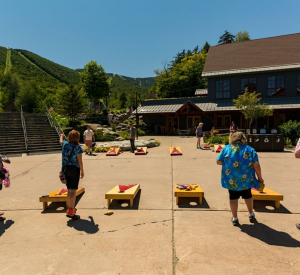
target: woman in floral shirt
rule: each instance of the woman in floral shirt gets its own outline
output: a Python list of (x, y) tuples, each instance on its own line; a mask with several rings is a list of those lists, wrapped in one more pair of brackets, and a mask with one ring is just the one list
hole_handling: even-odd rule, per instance
[[(251, 147), (246, 144), (246, 136), (241, 132), (233, 132), (231, 140), (231, 145), (224, 146), (217, 159), (217, 164), (222, 165), (221, 182), (222, 187), (229, 190), (230, 203), (230, 207), (233, 215), (232, 220), (233, 225), (239, 225), (237, 214), (238, 208), (238, 200), (241, 196), (245, 200), (249, 213), (249, 219), (252, 223), (256, 221), (253, 211), (253, 200), (251, 192), (251, 188), (258, 188), (259, 184), (258, 181), (263, 181), (261, 174), (261, 170), (256, 151)], [(256, 174), (258, 179), (256, 179), (255, 172)]]

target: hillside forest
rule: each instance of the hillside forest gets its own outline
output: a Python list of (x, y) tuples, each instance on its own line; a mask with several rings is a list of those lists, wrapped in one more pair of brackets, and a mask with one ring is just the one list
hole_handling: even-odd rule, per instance
[[(192, 50), (183, 50), (177, 53), (169, 63), (163, 64), (163, 68), (155, 70), (156, 77), (142, 78), (133, 78), (105, 72), (104, 68), (96, 62), (88, 62), (84, 69), (74, 70), (58, 64), (27, 50), (6, 48), (0, 46), (0, 111), (13, 99), (18, 110), (22, 104), (25, 112), (44, 112), (45, 106), (52, 107), (58, 111), (63, 109), (64, 101), (62, 94), (70, 93), (77, 96), (77, 100), (81, 101), (83, 107), (82, 112), (87, 112), (86, 108), (91, 108), (97, 105), (106, 107), (111, 110), (118, 110), (126, 108), (136, 108), (136, 104), (146, 99), (168, 98), (194, 96), (195, 90), (201, 88), (206, 88), (206, 79), (201, 77), (202, 72), (210, 45), (207, 41), (202, 47), (197, 46)], [(235, 36), (226, 31), (220, 37), (219, 44), (242, 42), (251, 39), (246, 31), (240, 32)], [(102, 81), (98, 82), (97, 77)]]

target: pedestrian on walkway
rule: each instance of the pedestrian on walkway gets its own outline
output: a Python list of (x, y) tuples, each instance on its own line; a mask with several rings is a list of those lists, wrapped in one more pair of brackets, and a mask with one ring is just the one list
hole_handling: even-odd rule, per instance
[(131, 146), (131, 153), (134, 153), (135, 147), (136, 132), (136, 128), (134, 126), (133, 128), (133, 123), (130, 123), (130, 133), (129, 137)]
[(88, 148), (86, 154), (90, 154), (90, 155), (92, 154), (91, 149), (93, 140), (94, 142), (95, 140), (94, 132), (91, 129), (90, 125), (88, 125), (87, 128), (87, 130), (85, 130), (84, 135), (84, 142), (85, 144)]
[(65, 171), (66, 185), (68, 190), (67, 199), (67, 209), (66, 216), (75, 220), (80, 219), (80, 216), (75, 214), (77, 210), (75, 207), (76, 195), (76, 191), (77, 191), (80, 178), (82, 179), (84, 176), (83, 164), (82, 159), (82, 155), (83, 151), (79, 144), (80, 137), (80, 133), (78, 131), (72, 130), (68, 135), (67, 141), (63, 140), (64, 135), (62, 134), (60, 137), (60, 144), (62, 144), (62, 166)]
[[(295, 156), (296, 158), (300, 158), (300, 137), (299, 139), (295, 149)], [(297, 223), (296, 226), (299, 230), (300, 228), (300, 223)]]
[[(9, 170), (5, 167), (4, 167), (3, 163), (10, 163), (10, 161), (6, 156), (4, 159), (0, 153), (0, 190), (2, 190), (2, 187), (4, 183), (5, 187), (10, 187)], [(7, 219), (4, 216), (3, 218), (4, 212), (0, 212), (0, 221), (3, 221)]]
[(248, 216), (251, 223), (256, 222), (255, 215), (253, 212), (253, 200), (251, 190), (251, 188), (260, 188), (259, 182), (263, 182), (261, 171), (261, 169), (256, 151), (253, 148), (246, 144), (246, 136), (241, 132), (233, 132), (231, 140), (231, 144), (225, 146), (221, 151), (217, 159), (217, 164), (222, 165), (221, 182), (222, 187), (228, 189), (229, 192), (230, 206), (232, 214), (232, 224), (235, 226), (239, 225), (239, 222), (237, 214), (238, 210), (238, 201), (241, 196), (244, 199), (249, 213)]
[(200, 121), (199, 126), (197, 126), (195, 134), (196, 134), (197, 144), (197, 149), (204, 149), (201, 146), (201, 137), (203, 137), (203, 123), (201, 122)]

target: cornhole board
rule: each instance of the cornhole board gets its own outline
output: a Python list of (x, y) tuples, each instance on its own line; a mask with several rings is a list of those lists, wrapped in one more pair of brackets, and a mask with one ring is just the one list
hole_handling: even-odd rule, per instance
[(222, 149), (225, 147), (225, 144), (220, 144), (218, 145), (214, 145), (214, 151), (217, 153), (219, 153), (221, 150)]
[(182, 155), (182, 153), (180, 147), (169, 147), (170, 154), (171, 156)]
[[(39, 198), (40, 202), (44, 203), (43, 204), (43, 210), (46, 210), (48, 206), (48, 202), (66, 202), (67, 198), (67, 189), (65, 188), (61, 189), (59, 189), (53, 192), (49, 193), (49, 195), (43, 196)], [(85, 192), (85, 189), (81, 187), (79, 187), (76, 192), (76, 197)]]
[(280, 201), (283, 201), (283, 195), (270, 189), (265, 187), (263, 193), (255, 189), (252, 189), (251, 191), (253, 198), (253, 200), (271, 201), (274, 201), (275, 203), (275, 207), (276, 209), (280, 209)]
[(146, 155), (147, 153), (147, 147), (137, 147), (137, 150), (135, 151), (135, 155)]
[[(210, 146), (205, 144), (202, 148), (204, 150), (210, 150), (211, 149)], [(208, 147), (205, 147), (206, 146)]]
[[(107, 199), (107, 206), (109, 209), (111, 201), (111, 200), (115, 199), (120, 200), (130, 200), (130, 207), (134, 206), (133, 205), (133, 201), (140, 188), (140, 184), (137, 184), (131, 187), (130, 186), (131, 185), (127, 185), (127, 187), (130, 187), (130, 188), (124, 191), (125, 192), (120, 192), (119, 185), (118, 185), (116, 186), (105, 194), (105, 199)], [(121, 186), (126, 187), (126, 185), (120, 185)]]
[(199, 197), (199, 204), (202, 205), (202, 200), (204, 196), (204, 192), (201, 187), (197, 184), (196, 183), (197, 187), (195, 190), (187, 191), (184, 189), (179, 189), (177, 188), (178, 184), (175, 184), (174, 187), (174, 194), (176, 198), (176, 205), (178, 205), (179, 196), (180, 197)]
[(117, 156), (119, 154), (120, 148), (110, 148), (108, 152), (107, 151), (106, 156)]

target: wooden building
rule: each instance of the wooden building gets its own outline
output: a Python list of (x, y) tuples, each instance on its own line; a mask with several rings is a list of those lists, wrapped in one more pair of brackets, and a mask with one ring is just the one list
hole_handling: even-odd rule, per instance
[(165, 99), (144, 101), (142, 106), (137, 109), (138, 115), (143, 115), (143, 119), (147, 124), (165, 126), (167, 134), (175, 134), (179, 130), (190, 129), (192, 134), (200, 121), (204, 123), (204, 129), (210, 131), (211, 127), (220, 128), (229, 128), (232, 120), (241, 128), (245, 128), (249, 125), (241, 113), (234, 105), (232, 100), (236, 98), (246, 89), (260, 93), (262, 98), (261, 103), (268, 103), (274, 110), (271, 116), (259, 119), (254, 123), (254, 127), (272, 129), (289, 120), (300, 120), (300, 33), (222, 45), (210, 47), (206, 62), (201, 76), (208, 78), (207, 92), (203, 90), (197, 92), (194, 98)]

